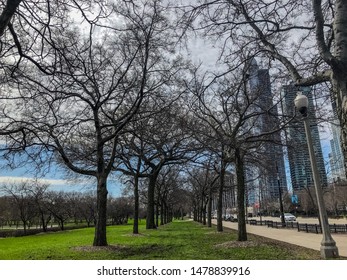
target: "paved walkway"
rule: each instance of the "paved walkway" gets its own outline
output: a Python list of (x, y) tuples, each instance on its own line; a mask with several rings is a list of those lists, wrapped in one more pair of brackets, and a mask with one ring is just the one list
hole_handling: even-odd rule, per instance
[[(246, 225), (248, 233), (266, 237), (268, 238), (277, 240), (305, 247), (320, 251), (320, 244), (322, 240), (322, 234), (309, 233), (303, 232), (299, 232), (295, 229), (284, 229), (268, 228), (267, 226), (253, 225), (248, 224)], [(332, 234), (332, 236), (335, 241), (339, 251), (339, 256), (347, 257), (347, 234), (341, 233), (343, 234)], [(223, 227), (231, 228), (237, 230), (237, 223), (231, 222), (223, 222)], [(216, 220), (213, 220), (213, 223), (216, 224)]]

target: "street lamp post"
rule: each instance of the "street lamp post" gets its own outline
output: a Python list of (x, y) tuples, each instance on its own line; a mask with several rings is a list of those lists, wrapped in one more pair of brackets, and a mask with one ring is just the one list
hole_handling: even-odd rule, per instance
[(338, 252), (338, 248), (336, 247), (336, 243), (333, 239), (331, 235), (328, 220), (328, 218), (324, 202), (323, 197), (320, 179), (318, 171), (311, 133), (308, 116), (307, 117), (308, 107), (308, 98), (299, 91), (294, 101), (295, 105), (299, 112), (303, 115), (304, 119), (304, 123), (306, 135), (310, 158), (311, 165), (314, 181), (315, 190), (316, 194), (318, 207), (320, 218), (323, 237), (321, 244), (320, 250), (322, 258), (335, 258), (339, 256)]

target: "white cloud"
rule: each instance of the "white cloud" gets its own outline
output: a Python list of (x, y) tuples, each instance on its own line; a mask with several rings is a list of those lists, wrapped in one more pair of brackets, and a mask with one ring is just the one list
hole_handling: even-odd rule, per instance
[[(18, 183), (26, 181), (34, 180), (33, 178), (27, 177), (22, 177), (4, 176), (0, 176), (0, 184), (13, 183)], [(38, 181), (42, 183), (44, 183), (57, 186), (58, 185), (69, 185), (70, 183), (69, 181), (60, 179), (39, 179)]]

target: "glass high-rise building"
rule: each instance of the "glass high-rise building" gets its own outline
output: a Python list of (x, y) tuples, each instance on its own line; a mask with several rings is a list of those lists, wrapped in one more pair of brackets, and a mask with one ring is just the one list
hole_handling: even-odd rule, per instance
[(338, 182), (341, 180), (346, 180), (346, 176), (343, 153), (340, 139), (341, 137), (341, 132), (340, 123), (338, 119), (337, 114), (336, 104), (334, 100), (332, 100), (332, 107), (334, 115), (334, 120), (331, 124), (332, 135), (332, 139), (330, 141), (331, 148), (331, 152), (329, 155), (329, 161), (331, 169), (331, 176), (333, 180), (333, 182)]
[[(314, 185), (312, 172), (304, 125), (301, 114), (299, 112), (296, 117), (287, 128), (287, 136), (288, 156), (290, 171), (292, 186), (294, 192)], [(288, 85), (282, 87), (282, 93), (284, 97), (285, 111), (288, 116), (293, 116), (295, 111), (294, 100), (296, 97), (298, 91), (300, 91), (307, 96), (309, 101), (308, 116), (310, 122), (313, 144), (315, 152), (318, 170), (322, 186), (327, 186), (328, 184), (322, 150), (317, 122), (315, 116), (315, 111), (311, 89), (308, 87), (301, 87), (299, 88), (293, 85)]]
[(271, 87), (270, 75), (268, 69), (260, 69), (255, 59), (252, 59), (248, 72), (249, 76), (249, 88), (252, 94), (257, 97), (256, 103), (260, 112), (259, 119), (256, 128), (259, 134), (269, 132), (267, 141), (263, 143), (261, 147), (262, 151), (261, 167), (258, 167), (259, 178), (257, 192), (250, 195), (250, 199), (258, 197), (262, 200), (263, 198), (279, 199), (279, 190), (283, 191), (287, 191), (287, 184), (284, 160), (283, 148), (281, 138), (281, 132), (269, 133), (279, 128), (278, 110), (276, 105), (274, 103)]
[(341, 145), (340, 139), (341, 135), (341, 131), (338, 120), (337, 120), (331, 125), (333, 138), (330, 140), (331, 152), (329, 155), (329, 160), (331, 171), (331, 176), (334, 182), (338, 182), (342, 180), (346, 180), (346, 175), (344, 165), (344, 160)]

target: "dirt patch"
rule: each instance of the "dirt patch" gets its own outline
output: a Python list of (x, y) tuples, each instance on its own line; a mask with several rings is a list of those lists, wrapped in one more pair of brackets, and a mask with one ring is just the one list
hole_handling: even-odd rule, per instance
[(215, 245), (216, 248), (240, 248), (255, 247), (260, 245), (258, 242), (251, 240), (247, 241), (230, 241), (223, 243)]
[(119, 251), (123, 250), (127, 248), (127, 246), (121, 245), (110, 245), (106, 246), (81, 246), (72, 248), (73, 250), (78, 251), (89, 252), (106, 251)]
[[(228, 231), (224, 231), (220, 232), (216, 231), (210, 231), (212, 232), (208, 232), (204, 234), (211, 235), (220, 235), (227, 234), (230, 232)], [(208, 229), (207, 227), (206, 229)]]
[(125, 234), (121, 236), (132, 237), (146, 237), (146, 235), (144, 234)]

